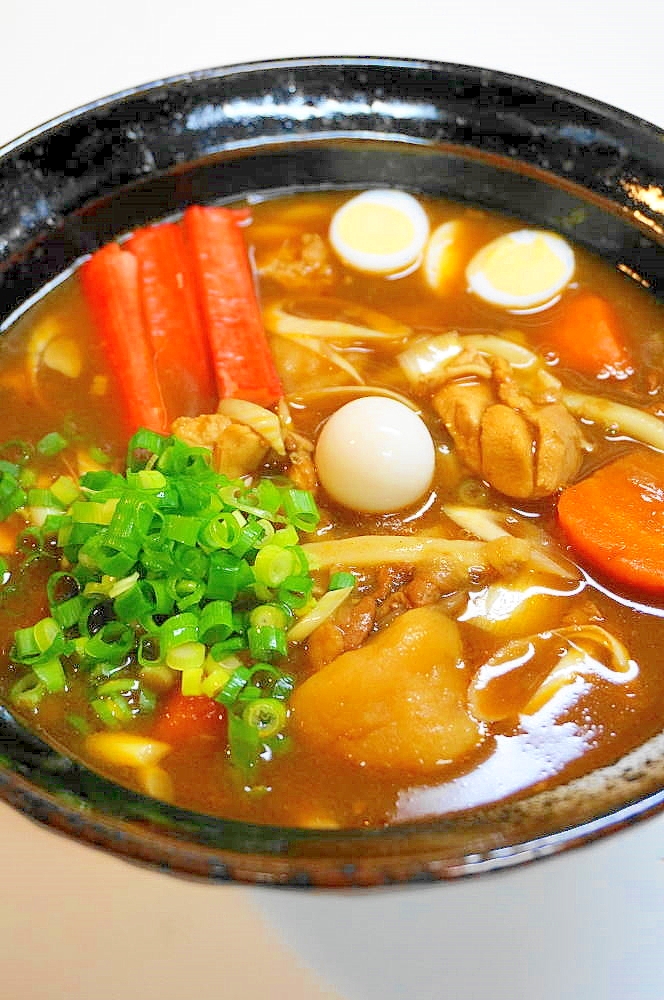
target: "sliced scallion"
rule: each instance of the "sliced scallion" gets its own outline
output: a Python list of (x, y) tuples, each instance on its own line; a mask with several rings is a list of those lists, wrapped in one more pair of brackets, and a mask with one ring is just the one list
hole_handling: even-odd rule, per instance
[(43, 436), (38, 442), (36, 446), (36, 451), (41, 455), (45, 457), (53, 457), (57, 455), (67, 447), (69, 443), (66, 438), (62, 436), (59, 432), (50, 432)]

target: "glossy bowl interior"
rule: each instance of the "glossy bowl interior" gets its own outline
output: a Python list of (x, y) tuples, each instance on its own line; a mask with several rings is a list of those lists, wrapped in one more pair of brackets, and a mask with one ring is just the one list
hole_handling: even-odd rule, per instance
[[(0, 153), (0, 321), (4, 327), (35, 297), (83, 256), (126, 230), (178, 212), (188, 205), (297, 190), (391, 185), (480, 205), (558, 231), (598, 253), (658, 296), (664, 296), (664, 133), (620, 111), (548, 85), (471, 67), (387, 59), (326, 58), (293, 60), (206, 71), (139, 88), (71, 113), (18, 140)], [(547, 793), (446, 818), (382, 830), (318, 831), (269, 827), (216, 819), (174, 808), (114, 785), (29, 733), (6, 709), (0, 709), (0, 796), (38, 820), (138, 861), (199, 877), (301, 885), (373, 885), (472, 874), (529, 861), (593, 839), (664, 807), (664, 733), (608, 769)]]

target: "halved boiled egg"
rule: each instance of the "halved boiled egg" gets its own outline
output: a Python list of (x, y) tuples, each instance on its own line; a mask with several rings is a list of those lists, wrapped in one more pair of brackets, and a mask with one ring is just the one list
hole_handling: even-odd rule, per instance
[(428, 429), (420, 417), (403, 403), (389, 397), (360, 397), (339, 408), (324, 424), (315, 449), (315, 460), (320, 482), (334, 501), (357, 512), (382, 513), (400, 510), (418, 500), (430, 486), (435, 469), (435, 448)]
[(429, 234), (429, 223), (427, 215), (421, 204), (411, 195), (400, 190), (378, 189), (364, 192), (350, 199), (335, 212), (330, 224), (329, 237), (335, 252), (346, 264), (359, 271), (377, 274), (388, 274), (404, 270), (416, 262), (422, 253)]
[(432, 291), (439, 295), (444, 295), (450, 292), (458, 280), (462, 278), (465, 264), (469, 255), (468, 244), (472, 231), (466, 222), (460, 219), (453, 219), (440, 224), (432, 233), (427, 243), (423, 260), (423, 271), (425, 280)]
[(526, 309), (546, 304), (562, 292), (573, 276), (575, 267), (574, 253), (570, 245), (561, 237), (551, 232), (525, 229), (504, 234), (477, 251), (465, 271), (470, 290), (487, 303), (509, 309)]

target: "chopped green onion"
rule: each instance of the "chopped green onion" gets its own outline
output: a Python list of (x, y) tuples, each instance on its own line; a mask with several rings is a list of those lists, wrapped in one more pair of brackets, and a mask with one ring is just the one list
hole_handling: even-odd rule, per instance
[(217, 514), (201, 527), (199, 538), (200, 543), (207, 549), (228, 549), (238, 543), (241, 526), (231, 513), (223, 512)]
[(222, 666), (220, 666), (208, 674), (204, 678), (201, 685), (202, 693), (211, 698), (216, 698), (217, 694), (224, 688), (230, 676), (230, 671)]
[(181, 693), (186, 696), (196, 696), (203, 694), (203, 668), (189, 667), (181, 671)]
[(234, 601), (240, 591), (252, 584), (254, 580), (253, 570), (246, 562), (227, 551), (211, 552), (207, 579), (206, 596), (213, 600), (218, 599), (230, 601)]
[(69, 442), (62, 435), (57, 432), (53, 432), (45, 434), (36, 445), (36, 449), (39, 454), (45, 457), (54, 457), (67, 447)]
[(67, 630), (78, 622), (84, 610), (89, 607), (89, 602), (85, 601), (81, 595), (77, 595), (69, 600), (61, 603), (56, 606), (51, 607), (51, 613), (54, 619), (63, 630)]
[(281, 629), (285, 629), (289, 621), (291, 616), (288, 611), (284, 606), (276, 604), (262, 604), (253, 609), (249, 614), (249, 624), (255, 628), (259, 628), (263, 626), (270, 626)]
[(35, 469), (28, 467), (21, 467), (17, 473), (11, 473), (15, 474), (19, 484), (22, 488), (27, 489), (35, 485), (37, 481), (38, 477), (37, 471)]
[[(0, 459), (0, 474), (8, 473), (16, 479), (20, 481), (22, 485), (25, 485), (20, 478), (24, 470), (22, 470), (21, 466), (15, 463)], [(33, 471), (33, 476), (37, 475)]]
[(110, 728), (115, 728), (124, 725), (132, 719), (133, 713), (131, 707), (121, 695), (117, 694), (113, 696), (93, 699), (90, 704), (93, 710), (103, 724)]
[(88, 639), (85, 648), (85, 655), (91, 659), (103, 661), (113, 664), (118, 664), (124, 661), (134, 644), (134, 635), (132, 630), (129, 626), (117, 621), (110, 621), (104, 625)]
[(34, 448), (30, 443), (20, 440), (13, 440), (0, 446), (0, 458), (3, 462), (20, 467), (27, 465), (34, 456)]
[(228, 734), (231, 763), (245, 773), (256, 765), (261, 753), (264, 749), (264, 744), (257, 729), (246, 722), (241, 716), (230, 712), (228, 720)]
[(140, 622), (146, 617), (154, 613), (156, 608), (156, 603), (153, 592), (143, 581), (138, 581), (128, 589), (120, 593), (113, 601), (113, 610), (117, 619), (132, 625)]
[(162, 650), (165, 656), (172, 648), (191, 642), (198, 642), (199, 633), (197, 616), (190, 612), (182, 612), (171, 617), (164, 622), (159, 629), (159, 639)]
[(292, 547), (298, 544), (299, 539), (297, 531), (292, 524), (283, 528), (277, 529), (272, 536), (270, 540), (273, 544), (283, 547)]
[(248, 703), (244, 709), (242, 715), (243, 721), (256, 730), (262, 738), (268, 739), (274, 736), (283, 729), (287, 720), (287, 711), (283, 702), (273, 698), (260, 698)]
[(167, 480), (163, 473), (155, 469), (141, 469), (137, 473), (127, 473), (127, 481), (141, 490), (152, 491), (162, 491), (167, 484)]
[[(28, 503), (34, 512), (35, 527), (24, 533), (22, 546), (27, 559), (51, 550), (55, 540), (63, 554), (63, 567), (50, 577), (47, 588), (49, 615), (29, 628), (16, 630), (11, 657), (27, 669), (12, 693), (25, 710), (36, 710), (44, 694), (66, 691), (70, 669), (87, 679), (90, 709), (104, 727), (125, 728), (136, 715), (153, 710), (158, 696), (178, 682), (184, 695), (206, 694), (228, 707), (231, 760), (252, 767), (264, 752), (287, 743), (282, 736), (293, 679), (272, 663), (287, 655), (292, 619), (313, 606), (313, 579), (298, 533), (315, 528), (319, 514), (312, 494), (263, 476), (249, 485), (214, 472), (209, 451), (141, 428), (129, 442), (125, 475), (106, 468), (85, 473), (79, 481), (60, 475), (48, 489), (37, 488), (26, 465), (34, 452), (18, 441), (11, 454), (0, 455), (0, 516), (7, 516)], [(69, 443), (64, 435), (50, 434), (41, 438), (36, 452), (47, 457)], [(338, 574), (329, 582), (332, 590), (355, 584), (351, 575)], [(89, 725), (84, 716), (70, 716), (70, 724), (83, 733)]]
[(356, 584), (356, 579), (352, 573), (344, 572), (336, 572), (331, 575), (329, 580), (328, 589), (330, 591), (348, 588), (354, 588)]
[(34, 626), (17, 630), (14, 638), (13, 657), (20, 662), (32, 665), (37, 662), (47, 660), (66, 651), (67, 643), (58, 623), (51, 617), (41, 619)]
[(19, 679), (10, 689), (10, 700), (18, 707), (26, 711), (34, 711), (37, 707), (47, 692), (47, 688), (37, 677), (33, 670)]
[(295, 561), (292, 551), (273, 544), (267, 544), (257, 553), (253, 568), (256, 579), (259, 583), (271, 588), (277, 587), (281, 584), (293, 573)]
[(117, 498), (110, 498), (105, 501), (99, 502), (88, 500), (78, 500), (71, 504), (70, 513), (75, 523), (80, 524), (107, 525), (111, 523), (118, 500)]
[(294, 680), (290, 675), (282, 674), (274, 683), (271, 693), (272, 697), (278, 699), (285, 700), (289, 698), (294, 688)]
[(215, 643), (210, 650), (212, 656), (216, 659), (221, 659), (230, 654), (242, 651), (247, 649), (248, 645), (245, 637), (241, 635), (229, 637), (228, 639)]
[(155, 692), (161, 692), (170, 690), (176, 678), (175, 673), (165, 664), (158, 661), (148, 661), (143, 664), (138, 676), (143, 684)]
[(251, 656), (256, 660), (271, 660), (276, 657), (282, 657), (287, 655), (287, 639), (285, 630), (271, 625), (263, 625), (259, 627), (249, 627), (247, 634)]
[(61, 508), (62, 506), (60, 502), (53, 492), (49, 489), (37, 488), (32, 488), (27, 491), (27, 496), (26, 501), (28, 506), (33, 507), (54, 507)]
[(203, 643), (195, 641), (189, 641), (173, 647), (168, 650), (165, 657), (165, 661), (168, 667), (180, 671), (184, 671), (193, 669), (201, 671), (206, 658), (207, 650)]
[(164, 540), (179, 542), (185, 545), (192, 547), (196, 545), (201, 528), (201, 521), (198, 517), (173, 514), (164, 517), (161, 535)]
[(57, 693), (66, 690), (66, 679), (62, 663), (58, 657), (53, 658), (44, 662), (38, 662), (34, 664), (33, 669), (35, 674), (49, 693)]
[(100, 465), (107, 465), (110, 461), (110, 456), (100, 448), (96, 446), (92, 446), (89, 450), (89, 456), (92, 461)]
[(27, 496), (25, 492), (19, 485), (17, 478), (9, 472), (0, 472), (0, 520), (4, 520), (26, 503)]
[(232, 705), (237, 699), (240, 693), (247, 684), (251, 673), (249, 668), (241, 666), (233, 672), (224, 686), (216, 696), (216, 700), (227, 706)]
[(216, 600), (208, 602), (202, 609), (199, 621), (199, 634), (201, 641), (210, 646), (228, 638), (234, 630), (232, 605), (229, 601)]
[(285, 492), (283, 499), (284, 510), (290, 524), (298, 530), (308, 532), (315, 529), (320, 517), (313, 495), (307, 491), (296, 489), (290, 489)]
[(88, 735), (91, 731), (90, 723), (81, 715), (75, 713), (71, 713), (67, 715), (65, 720), (70, 727), (80, 734), (84, 736)]
[(80, 491), (78, 486), (71, 477), (62, 475), (58, 477), (51, 486), (51, 491), (63, 508), (69, 507), (79, 496)]
[(130, 693), (138, 688), (138, 680), (128, 677), (122, 677), (109, 680), (98, 686), (96, 690), (98, 695), (102, 697), (109, 695), (114, 695), (118, 693), (125, 694)]
[(311, 577), (302, 575), (287, 577), (278, 589), (278, 601), (293, 611), (299, 610), (307, 606), (310, 602), (313, 590), (313, 581)]
[(242, 526), (238, 534), (237, 540), (229, 547), (229, 551), (234, 555), (240, 558), (244, 557), (253, 549), (259, 546), (264, 539), (265, 535), (265, 530), (257, 521), (249, 522)]

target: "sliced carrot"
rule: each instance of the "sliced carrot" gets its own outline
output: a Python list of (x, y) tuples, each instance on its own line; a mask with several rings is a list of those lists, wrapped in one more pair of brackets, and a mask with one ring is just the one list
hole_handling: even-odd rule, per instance
[(274, 404), (282, 394), (282, 389), (263, 326), (246, 245), (234, 210), (221, 207), (192, 206), (184, 212), (183, 225), (192, 261), (204, 323), (211, 351), (220, 396), (244, 398), (266, 407)]
[(601, 296), (589, 291), (581, 291), (565, 302), (551, 326), (543, 332), (543, 336), (559, 357), (562, 364), (584, 374), (605, 377), (624, 378), (632, 373), (634, 369), (631, 355), (620, 320), (610, 303)]
[(227, 725), (225, 709), (221, 704), (204, 695), (185, 696), (179, 691), (175, 691), (168, 698), (161, 713), (154, 726), (152, 734), (156, 739), (175, 745), (181, 745), (194, 741), (207, 741), (221, 744), (227, 740)]
[(116, 377), (122, 398), (124, 415), (130, 434), (142, 425), (160, 433), (167, 433), (168, 425), (166, 411), (153, 364), (152, 349), (145, 326), (139, 292), (139, 266), (136, 258), (113, 243), (102, 248), (83, 264), (80, 273), (82, 283), (108, 362)]
[(124, 246), (139, 260), (139, 288), (144, 318), (152, 345), (154, 366), (170, 422), (179, 416), (194, 416), (217, 409), (217, 394), (208, 345), (203, 330), (186, 255), (183, 236), (178, 224), (162, 224), (137, 230)]
[(585, 479), (563, 491), (558, 502), (558, 516), (560, 524), (573, 549), (604, 575), (621, 585), (664, 595), (664, 454), (644, 449), (632, 452), (602, 467)]

